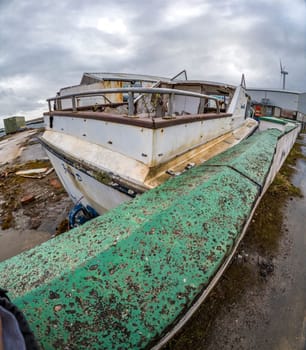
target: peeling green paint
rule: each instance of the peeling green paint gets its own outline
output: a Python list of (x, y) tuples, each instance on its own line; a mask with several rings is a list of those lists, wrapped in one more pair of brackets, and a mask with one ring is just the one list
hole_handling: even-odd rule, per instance
[(275, 129), (270, 129), (268, 133), (269, 137), (267, 137), (267, 133), (259, 133), (254, 135), (239, 145), (241, 147), (233, 147), (227, 151), (213, 158), (205, 163), (207, 165), (218, 165), (220, 164), (228, 166), (245, 176), (251, 179), (262, 187), (271, 164), (271, 160), (275, 152), (275, 149), (278, 138), (282, 135), (282, 131)]
[(44, 349), (142, 349), (150, 346), (166, 332), (169, 326), (177, 322), (204, 290), (229, 254), (240, 235), (259, 195), (272, 162), (276, 145), (281, 132), (276, 130), (270, 130), (252, 137), (202, 165), (196, 167), (131, 201), (82, 226), (8, 260), (0, 264), (1, 286), (7, 289), (14, 302), (23, 310), (38, 340)]

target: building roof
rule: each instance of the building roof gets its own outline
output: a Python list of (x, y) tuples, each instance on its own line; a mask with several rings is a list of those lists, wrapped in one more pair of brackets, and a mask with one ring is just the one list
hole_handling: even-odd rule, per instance
[(279, 93), (296, 94), (301, 94), (302, 92), (286, 90), (280, 89), (264, 88), (254, 88), (253, 87), (245, 89), (248, 91), (260, 91), (275, 92)]
[(89, 73), (85, 72), (82, 77), (81, 84), (86, 78), (90, 78), (98, 81), (107, 80), (116, 80), (135, 81), (139, 81), (156, 82), (162, 80), (162, 81), (166, 81), (171, 80), (168, 78), (155, 76), (147, 75), (136, 74), (120, 73), (115, 73), (99, 72)]
[(231, 88), (235, 88), (235, 86), (228, 84), (217, 82), (208, 81), (202, 80), (195, 80), (175, 79), (157, 76), (137, 74), (121, 73), (110, 73), (104, 72), (96, 73), (98, 72), (91, 73), (85, 72), (82, 77), (81, 84), (87, 83), (88, 78), (98, 81), (109, 80), (116, 81), (114, 80), (123, 81), (137, 81), (156, 82), (161, 81), (166, 82), (170, 82), (174, 84), (205, 84), (218, 87), (219, 86), (223, 88), (226, 87)]

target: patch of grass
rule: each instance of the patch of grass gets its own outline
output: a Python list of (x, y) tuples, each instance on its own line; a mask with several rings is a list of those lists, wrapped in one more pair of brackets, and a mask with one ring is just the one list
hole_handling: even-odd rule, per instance
[(299, 197), (303, 197), (303, 195), (300, 189), (292, 184), (290, 180), (286, 174), (282, 173), (278, 173), (273, 182), (269, 190), (269, 195), (274, 197), (287, 199), (286, 198), (289, 196)]
[(1, 225), (1, 229), (3, 230), (10, 229), (8, 228), (12, 227), (13, 219), (12, 213), (10, 212), (6, 214), (2, 220)]

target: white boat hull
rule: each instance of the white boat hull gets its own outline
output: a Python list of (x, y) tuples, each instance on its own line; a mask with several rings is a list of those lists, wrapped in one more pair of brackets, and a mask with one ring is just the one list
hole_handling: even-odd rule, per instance
[[(142, 163), (106, 149), (102, 147), (73, 137), (66, 134), (49, 131), (45, 132), (41, 140), (52, 163), (65, 189), (75, 204), (81, 203), (84, 207), (89, 206), (94, 209), (97, 213), (102, 214), (124, 202), (133, 199), (137, 193), (141, 193), (159, 185), (173, 175), (168, 174), (168, 169), (173, 169), (174, 176), (186, 170), (187, 164), (200, 164), (240, 142), (254, 132), (257, 126), (255, 120), (248, 120), (242, 126), (234, 131), (221, 136), (184, 154), (165, 164), (156, 171), (151, 170)], [(117, 166), (116, 170), (120, 169), (120, 176), (113, 174), (112, 169), (106, 170), (108, 161)]]
[(111, 187), (103, 184), (85, 172), (78, 169), (63, 159), (59, 156), (48, 150), (46, 150), (47, 154), (53, 165), (55, 170), (71, 200), (76, 204), (80, 203), (85, 207), (89, 206), (95, 209), (100, 215), (126, 201), (130, 200), (134, 197), (126, 194), (114, 189)]

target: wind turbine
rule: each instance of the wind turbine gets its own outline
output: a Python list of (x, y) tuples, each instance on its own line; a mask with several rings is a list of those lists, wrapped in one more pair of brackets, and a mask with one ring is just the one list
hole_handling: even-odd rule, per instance
[(280, 59), (280, 69), (282, 77), (283, 82), (282, 87), (284, 91), (285, 89), (286, 75), (288, 75), (288, 72), (284, 70), (286, 68), (282, 66), (282, 63)]

